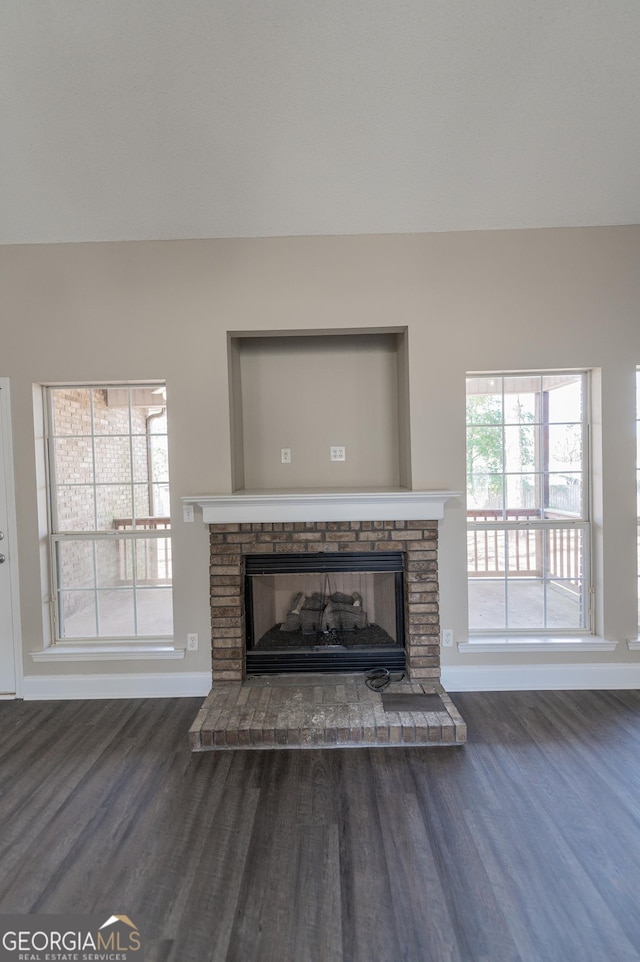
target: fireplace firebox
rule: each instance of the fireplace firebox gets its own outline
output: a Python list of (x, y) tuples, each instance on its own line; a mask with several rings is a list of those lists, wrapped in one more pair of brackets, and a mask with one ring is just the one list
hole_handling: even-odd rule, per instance
[(246, 667), (248, 673), (277, 673), (291, 671), (350, 671), (381, 667), (396, 671), (405, 669), (403, 558), (402, 552), (348, 553), (323, 553), (316, 554), (249, 555), (245, 565)]

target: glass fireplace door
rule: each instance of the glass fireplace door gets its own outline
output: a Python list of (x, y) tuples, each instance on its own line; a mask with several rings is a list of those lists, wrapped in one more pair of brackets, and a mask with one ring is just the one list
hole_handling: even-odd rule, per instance
[(310, 555), (247, 556), (245, 594), (247, 642), (247, 672), (252, 673), (291, 671), (346, 671), (380, 667), (403, 669), (405, 663), (404, 640), (403, 555), (396, 552), (368, 554), (351, 553)]

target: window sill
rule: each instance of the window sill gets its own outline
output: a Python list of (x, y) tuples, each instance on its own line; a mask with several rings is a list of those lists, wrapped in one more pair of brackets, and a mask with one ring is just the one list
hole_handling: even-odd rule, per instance
[(627, 642), (629, 650), (634, 651), (640, 651), (640, 638), (632, 640), (630, 640)]
[(533, 651), (560, 652), (592, 652), (614, 651), (619, 643), (615, 641), (609, 641), (597, 636), (589, 635), (587, 636), (566, 637), (526, 636), (485, 636), (473, 638), (467, 642), (458, 644), (458, 650), (463, 653), (490, 653), (510, 651), (516, 651), (529, 652)]
[(149, 642), (151, 643), (95, 644), (66, 644), (62, 643), (51, 646), (43, 650), (29, 652), (33, 662), (108, 661), (185, 659), (185, 648), (177, 648), (170, 642)]

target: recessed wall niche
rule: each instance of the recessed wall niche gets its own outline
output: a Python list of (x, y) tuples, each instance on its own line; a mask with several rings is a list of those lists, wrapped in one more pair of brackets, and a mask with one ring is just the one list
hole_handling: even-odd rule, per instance
[[(233, 490), (379, 488), (411, 488), (410, 471), (407, 334), (404, 328), (387, 328), (353, 332), (229, 332), (228, 339), (233, 480)], [(330, 461), (330, 446), (343, 446), (347, 452), (345, 461)], [(282, 463), (282, 448), (291, 450), (291, 463)]]

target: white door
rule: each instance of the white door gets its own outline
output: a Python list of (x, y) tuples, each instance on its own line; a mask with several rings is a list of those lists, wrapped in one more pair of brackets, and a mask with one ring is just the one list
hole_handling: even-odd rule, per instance
[(0, 378), (0, 698), (16, 696), (16, 650), (18, 629), (17, 598), (17, 566), (15, 556), (15, 513), (13, 479), (13, 465), (11, 445), (11, 431), (8, 378)]

